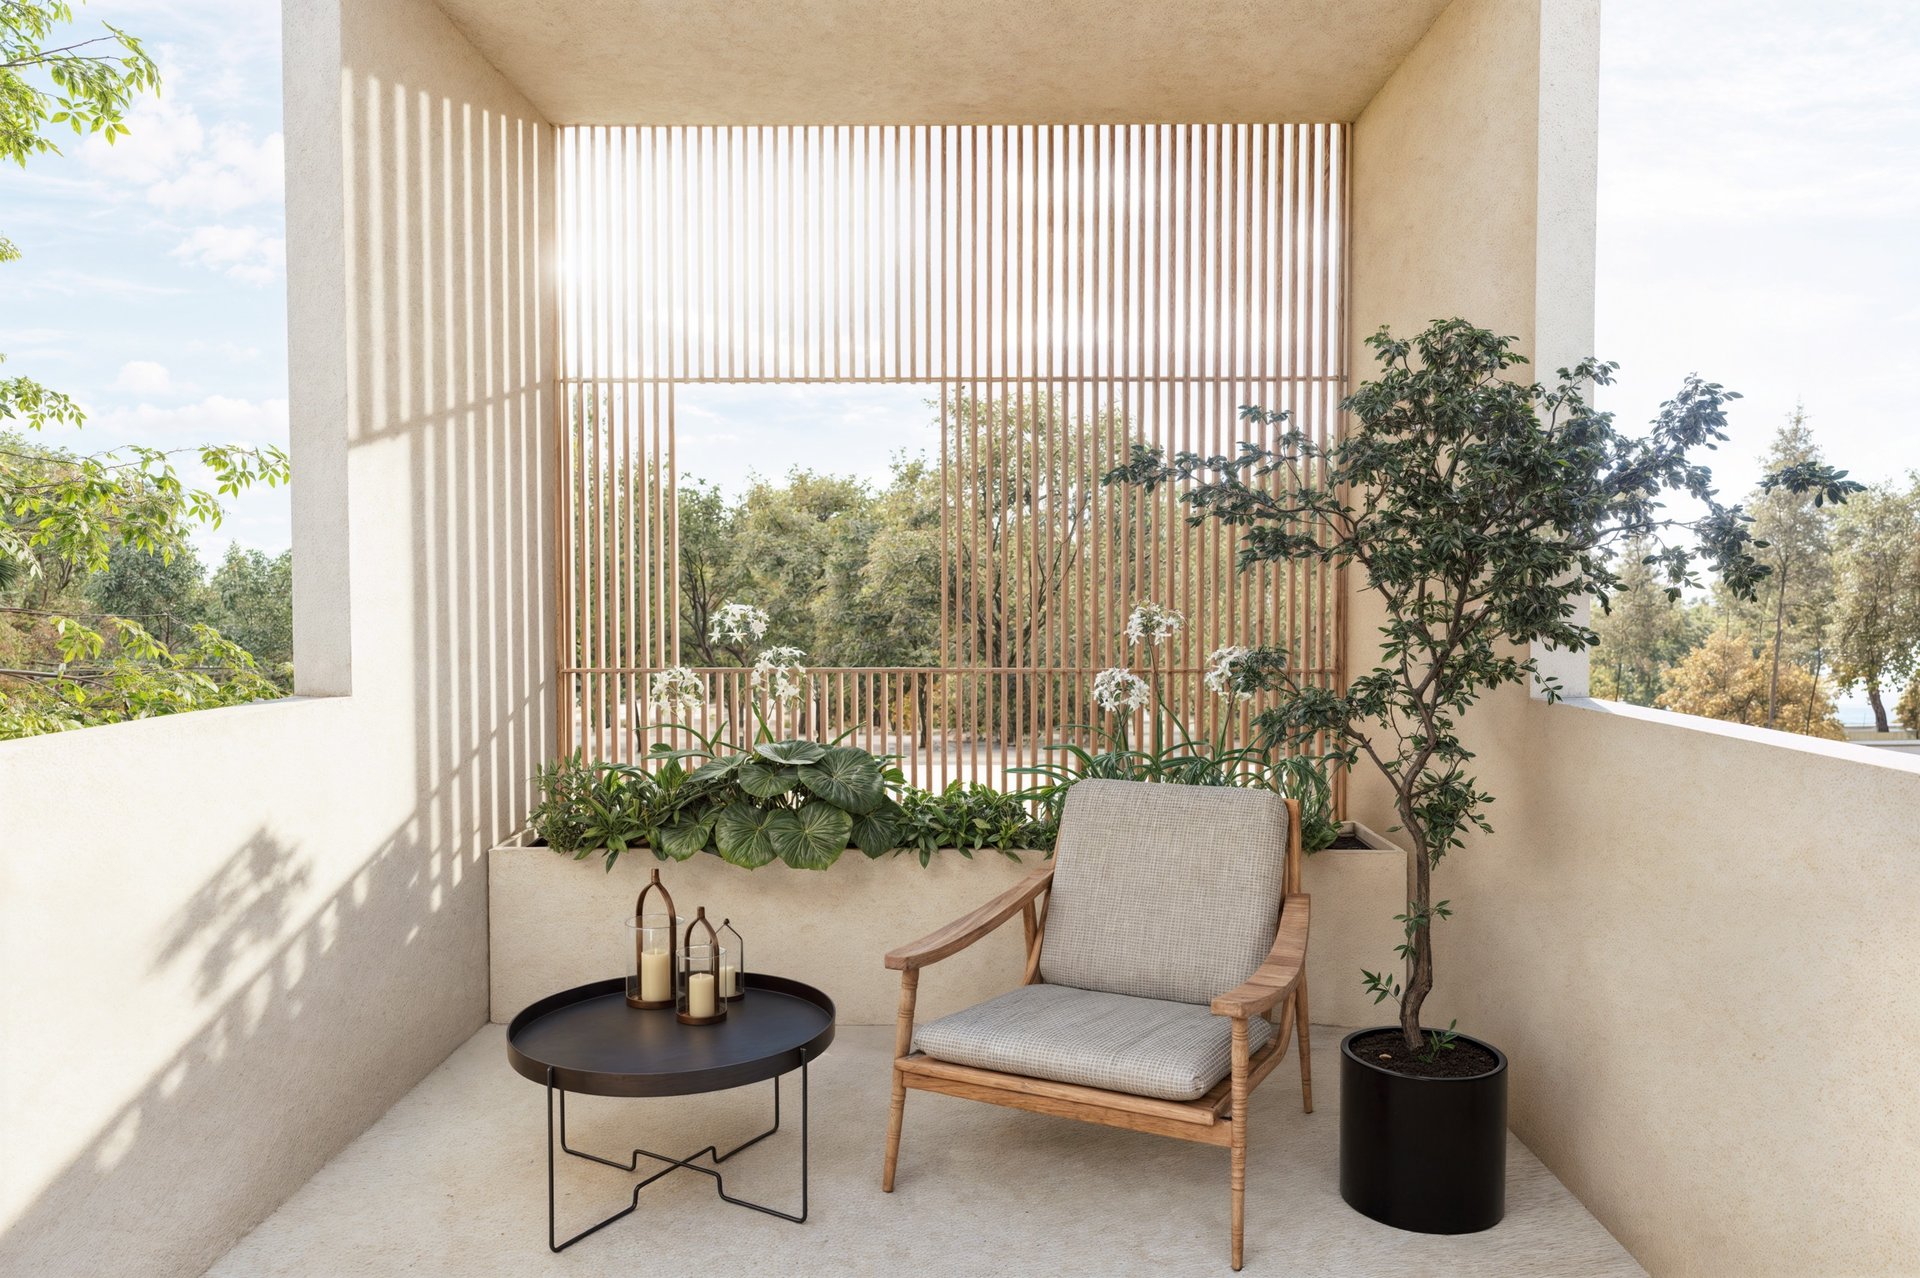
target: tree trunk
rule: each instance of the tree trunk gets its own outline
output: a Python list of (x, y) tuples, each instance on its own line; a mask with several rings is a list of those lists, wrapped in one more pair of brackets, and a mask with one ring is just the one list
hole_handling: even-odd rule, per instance
[(1889, 720), (1878, 682), (1874, 681), (1867, 684), (1868, 696), (1875, 716), (1876, 730), (1883, 734), (1890, 732)]
[(1767, 727), (1776, 727), (1778, 703), (1778, 687), (1784, 627), (1784, 611), (1788, 564), (1783, 560), (1780, 571), (1779, 589), (1777, 595), (1774, 638), (1768, 696)]
[(1408, 855), (1408, 913), (1422, 922), (1412, 929), (1408, 939), (1412, 952), (1407, 961), (1405, 981), (1400, 1002), (1400, 1023), (1404, 1040), (1409, 1050), (1417, 1051), (1425, 1046), (1420, 1024), (1420, 1011), (1433, 986), (1430, 884), (1431, 863), (1426, 851), (1426, 842), (1405, 801), (1400, 805), (1402, 824), (1414, 846)]

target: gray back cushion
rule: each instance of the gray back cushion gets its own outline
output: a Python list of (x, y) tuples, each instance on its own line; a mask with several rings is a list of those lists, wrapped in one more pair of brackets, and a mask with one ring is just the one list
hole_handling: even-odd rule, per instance
[(1087, 779), (1070, 788), (1062, 817), (1040, 969), (1046, 981), (1074, 988), (1200, 1004), (1243, 983), (1271, 950), (1283, 893), (1288, 820), (1284, 801), (1272, 791)]

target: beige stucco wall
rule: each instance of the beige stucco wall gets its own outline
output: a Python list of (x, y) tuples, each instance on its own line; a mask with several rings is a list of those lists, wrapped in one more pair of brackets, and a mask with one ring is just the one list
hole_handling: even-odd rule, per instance
[(1654, 1274), (1912, 1274), (1920, 1252), (1920, 1093), (1899, 1042), (1920, 1016), (1920, 994), (1904, 975), (1920, 966), (1920, 835), (1920, 759), (1607, 703), (1548, 704), (1519, 697), (1474, 725), (1482, 778), (1497, 795), (1496, 831), (1442, 867), (1458, 913), (1441, 934), (1449, 976), (1435, 1011), (1496, 1040), (1514, 1059), (1511, 1096), (1513, 1129)]
[[(1852, 747), (1583, 700), (1555, 706), (1512, 688), (1484, 703), (1466, 722), (1496, 831), (1448, 858), (1436, 873), (1436, 894), (1451, 899), (1456, 916), (1435, 934), (1439, 982), (1427, 1019), (1487, 1036), (1512, 1057), (1512, 1127), (1654, 1274), (1910, 1274), (1919, 1250), (1920, 1098), (1900, 1053), (1879, 1048), (1884, 1029), (1913, 1023), (1920, 998), (1900, 976), (1918, 963), (1920, 764)], [(1520, 337), (1539, 374), (1592, 352), (1596, 4), (1457, 0), (1358, 121), (1355, 148), (1354, 336), (1456, 314)], [(1370, 665), (1379, 613), (1364, 593), (1353, 600), (1349, 666)], [(1380, 784), (1362, 775), (1353, 786), (1353, 815), (1382, 829), (1392, 824)], [(1372, 892), (1385, 915), (1398, 907), (1400, 881), (1382, 872), (1348, 897)], [(1546, 659), (1573, 692), (1584, 686), (1584, 659), (1551, 653)]]
[(197, 1274), (483, 1023), (487, 1013), (484, 850), (525, 817), (526, 780), (549, 740), (548, 532), (542, 497), (550, 459), (544, 299), (551, 265), (550, 130), (425, 0), (303, 0), (286, 8), (287, 157), (298, 657), (302, 691), (341, 694), (153, 720), (0, 745), (0, 1273), (28, 1275)]

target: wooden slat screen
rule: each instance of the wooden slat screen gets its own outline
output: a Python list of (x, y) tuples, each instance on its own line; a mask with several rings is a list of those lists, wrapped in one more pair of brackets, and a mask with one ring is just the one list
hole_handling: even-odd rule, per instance
[[(781, 711), (781, 727), (897, 753), (913, 780), (992, 779), (1097, 716), (1087, 695), (1094, 672), (1115, 664), (1149, 672), (1119, 636), (1132, 603), (1158, 601), (1185, 614), (1186, 628), (1158, 657), (1155, 675), (1186, 731), (1241, 730), (1251, 707), (1224, 705), (1200, 686), (1206, 655), (1219, 644), (1285, 644), (1314, 679), (1338, 680), (1337, 591), (1330, 571), (1306, 568), (1239, 574), (1223, 529), (1186, 527), (1168, 490), (1151, 498), (1097, 482), (1133, 441), (1225, 453), (1241, 438), (1240, 404), (1287, 408), (1312, 436), (1329, 437), (1348, 375), (1344, 305), (1348, 126), (1334, 124), (954, 127), (574, 127), (561, 130), (561, 448), (556, 514), (562, 588), (556, 614), (564, 745), (603, 758), (632, 758), (656, 738), (646, 701), (650, 675), (684, 660), (675, 566), (676, 397), (688, 384), (718, 382), (898, 382), (934, 387), (941, 419), (941, 662), (921, 669), (814, 669), (806, 697)], [(705, 728), (744, 725), (745, 671), (711, 667)]]

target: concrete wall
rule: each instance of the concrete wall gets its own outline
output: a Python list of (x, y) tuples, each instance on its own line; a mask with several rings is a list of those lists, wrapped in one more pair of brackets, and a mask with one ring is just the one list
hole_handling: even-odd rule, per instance
[(1512, 1126), (1653, 1274), (1911, 1274), (1920, 1251), (1920, 1096), (1904, 1046), (1920, 1014), (1920, 994), (1907, 974), (1920, 967), (1920, 835), (1920, 759), (1609, 703), (1549, 704), (1518, 698), (1475, 727), (1483, 778), (1497, 795), (1496, 831), (1441, 867), (1458, 913), (1442, 932), (1445, 989), (1434, 1010), (1496, 1040), (1513, 1057)]
[(0, 1203), (0, 1272), (25, 1275), (197, 1274), (471, 1034), (487, 1018), (485, 849), (524, 819), (528, 775), (549, 747), (549, 409), (552, 132), (425, 0), (302, 0), (285, 13), (298, 668), (302, 692), (330, 694), (0, 744)]
[[(655, 866), (685, 919), (703, 905), (715, 926), (731, 917), (746, 945), (748, 970), (774, 973), (811, 983), (834, 999), (839, 1024), (893, 1025), (897, 1010), (901, 975), (884, 967), (885, 952), (918, 939), (988, 902), (1044, 862), (1043, 854), (1027, 852), (1019, 864), (994, 851), (978, 851), (971, 860), (947, 850), (926, 867), (906, 856), (874, 860), (850, 851), (827, 871), (796, 871), (777, 862), (750, 872), (710, 856), (663, 864), (646, 852), (624, 855), (609, 873), (598, 857), (576, 862), (544, 847), (504, 846), (491, 852), (490, 867), (492, 1019), (503, 1024), (535, 1000), (559, 990), (624, 973), (629, 963), (625, 922)], [(1012, 990), (1023, 979), (1025, 954), (1023, 928), (1016, 917), (989, 938), (929, 968), (920, 983), (919, 1020), (930, 1020)]]
[[(1497, 831), (1445, 860), (1435, 877), (1456, 915), (1435, 933), (1439, 983), (1427, 1019), (1490, 1037), (1512, 1056), (1512, 1127), (1654, 1274), (1906, 1273), (1919, 1247), (1920, 1099), (1897, 1041), (1920, 1009), (1908, 972), (1920, 964), (1919, 765), (1887, 753), (1586, 700), (1555, 706), (1511, 688), (1479, 707), (1466, 723)], [(1591, 352), (1596, 5), (1525, 0), (1456, 0), (1360, 118), (1356, 129), (1353, 336), (1457, 313), (1520, 338), (1540, 374)], [(1396, 912), (1402, 884), (1382, 867), (1343, 863), (1326, 888), (1344, 920), (1370, 896), (1380, 915)], [(1364, 593), (1352, 601), (1350, 668), (1371, 665), (1379, 613)], [(1363, 774), (1353, 784), (1353, 815), (1383, 830), (1392, 824), (1383, 786)], [(1584, 660), (1558, 653), (1549, 659), (1572, 691), (1584, 687)], [(1346, 1001), (1315, 980), (1315, 1013), (1345, 1019)], [(1331, 942), (1317, 916), (1315, 947)]]

